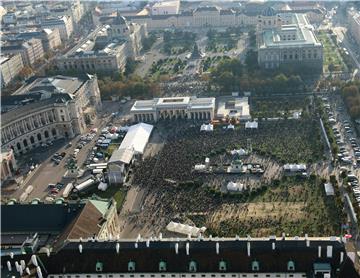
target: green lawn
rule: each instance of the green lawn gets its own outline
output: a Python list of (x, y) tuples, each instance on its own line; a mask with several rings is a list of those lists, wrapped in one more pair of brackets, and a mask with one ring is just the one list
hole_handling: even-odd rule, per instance
[(327, 33), (323, 32), (319, 32), (318, 37), (322, 44), (323, 44), (324, 60), (324, 70), (325, 72), (329, 72), (329, 65), (332, 64), (334, 65), (334, 70), (337, 71), (342, 71), (346, 69), (346, 67), (344, 63), (338, 50), (337, 46), (334, 45)]

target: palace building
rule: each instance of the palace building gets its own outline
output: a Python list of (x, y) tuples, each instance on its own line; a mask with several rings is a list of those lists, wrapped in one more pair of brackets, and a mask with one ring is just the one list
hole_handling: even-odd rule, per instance
[(215, 98), (198, 98), (194, 96), (192, 97), (179, 97), (159, 98), (155, 98), (152, 100), (140, 100), (135, 102), (131, 109), (130, 113), (134, 121), (155, 122), (161, 119), (176, 119), (209, 120), (214, 119), (215, 103)]
[(280, 18), (273, 8), (267, 8), (259, 19), (258, 30), (258, 62), (261, 68), (271, 69), (289, 65), (299, 67), (307, 68), (319, 71), (322, 71), (323, 61), (323, 46), (316, 36), (313, 26), (309, 23), (305, 14), (282, 14)]
[(96, 76), (87, 75), (82, 78), (59, 76), (35, 79), (27, 85), (22, 87), (11, 96), (2, 96), (1, 114), (1, 150), (13, 149), (15, 154), (21, 154), (50, 141), (61, 138), (72, 138), (76, 135), (84, 133), (87, 129), (87, 123), (91, 123), (96, 117), (97, 111), (101, 110), (101, 100)]

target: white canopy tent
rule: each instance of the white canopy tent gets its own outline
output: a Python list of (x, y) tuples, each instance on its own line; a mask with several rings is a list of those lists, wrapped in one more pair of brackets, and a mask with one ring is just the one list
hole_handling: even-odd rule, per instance
[(249, 121), (248, 120), (245, 124), (245, 128), (248, 129), (248, 128), (253, 129), (257, 129), (258, 127), (258, 122), (254, 121), (253, 122)]
[(205, 232), (206, 231), (206, 227), (198, 228), (194, 226), (186, 225), (188, 224), (183, 224), (171, 221), (167, 226), (166, 229), (171, 232), (174, 232), (186, 235), (190, 235), (194, 237), (196, 237)]
[(139, 123), (130, 127), (119, 148), (120, 149), (134, 149), (135, 153), (142, 154), (143, 154), (146, 146), (150, 137), (151, 133), (153, 129), (153, 125), (148, 124), (144, 123)]
[(284, 166), (284, 170), (286, 171), (295, 172), (299, 172), (306, 171), (307, 168), (305, 164), (285, 164)]
[(240, 156), (247, 155), (247, 151), (244, 149), (241, 148), (237, 150), (235, 149), (230, 152), (232, 155), (238, 155)]
[(245, 188), (244, 184), (240, 183), (230, 182), (227, 184), (227, 190), (233, 192), (240, 192), (244, 190)]
[(200, 131), (213, 131), (213, 125), (211, 124), (202, 124), (200, 128)]
[(335, 194), (333, 185), (330, 183), (325, 183), (324, 186), (325, 192), (327, 196), (334, 196)]

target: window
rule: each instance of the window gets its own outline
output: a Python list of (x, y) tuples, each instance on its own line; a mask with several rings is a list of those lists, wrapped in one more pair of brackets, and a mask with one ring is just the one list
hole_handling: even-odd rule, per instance
[[(103, 271), (103, 263), (98, 261), (96, 264), (96, 272), (100, 272)], [(101, 275), (100, 276), (101, 278)]]
[(55, 136), (56, 134), (56, 129), (52, 129), (52, 135)]
[(159, 264), (159, 271), (166, 271), (166, 262), (164, 261), (160, 261)]
[(219, 271), (226, 271), (227, 270), (227, 266), (225, 261), (223, 260), (222, 259), (219, 263)]
[(27, 140), (25, 138), (23, 141), (23, 144), (26, 148), (28, 145)]
[(21, 146), (20, 143), (17, 143), (17, 149), (20, 150), (21, 150)]
[(39, 132), (37, 135), (37, 138), (40, 142), (42, 139), (41, 134)]
[(86, 275), (87, 278), (90, 278), (92, 276), (90, 275)]
[(166, 277), (166, 275), (162, 274), (161, 277)]
[(189, 266), (189, 271), (192, 272), (196, 272), (197, 270), (197, 265), (195, 261), (190, 261)]
[(294, 271), (295, 269), (295, 265), (293, 261), (289, 261), (287, 265), (287, 270), (290, 271)]
[(252, 264), (252, 271), (259, 271), (259, 262), (257, 261), (253, 261)]
[(49, 132), (46, 130), (44, 133), (45, 138), (48, 138), (49, 136)]
[(65, 121), (65, 118), (62, 114), (61, 119), (63, 121)]
[(144, 277), (143, 273), (142, 275), (141, 273), (140, 277)]
[(129, 261), (128, 264), (128, 271), (135, 271), (135, 262), (131, 261)]

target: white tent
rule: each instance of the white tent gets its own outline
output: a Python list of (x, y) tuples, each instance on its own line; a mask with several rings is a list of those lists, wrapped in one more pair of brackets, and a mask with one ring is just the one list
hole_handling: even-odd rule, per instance
[(330, 183), (325, 183), (324, 186), (325, 191), (327, 196), (334, 196), (335, 194), (333, 185)]
[(213, 125), (211, 124), (202, 124), (200, 130), (201, 131), (213, 131)]
[(166, 229), (171, 232), (174, 232), (186, 235), (190, 235), (194, 237), (196, 237), (205, 232), (206, 231), (206, 227), (198, 228), (197, 227), (179, 223), (171, 221), (167, 226)]
[(120, 149), (134, 149), (135, 153), (143, 154), (146, 146), (150, 137), (151, 133), (153, 129), (153, 125), (148, 124), (144, 123), (139, 123), (130, 127), (119, 148)]
[(305, 164), (285, 164), (284, 167), (283, 167), (285, 171), (296, 172), (306, 171), (307, 168)]
[(100, 182), (98, 186), (98, 190), (105, 191), (106, 191), (108, 187), (107, 183), (101, 182)]
[(194, 166), (194, 170), (197, 171), (202, 171), (206, 170), (206, 165), (200, 164), (198, 164)]
[(230, 124), (227, 126), (227, 129), (235, 130), (233, 129), (235, 128), (234, 125)]
[(227, 190), (233, 192), (240, 192), (244, 190), (245, 188), (244, 184), (232, 182), (229, 182), (227, 185)]
[(248, 128), (253, 129), (257, 129), (258, 127), (258, 122), (254, 121), (253, 122), (247, 121), (245, 124), (245, 128), (248, 129)]
[(235, 150), (237, 149), (232, 150), (231, 153), (233, 155), (237, 155), (242, 156), (247, 154), (247, 151), (246, 150), (241, 148), (242, 149)]

